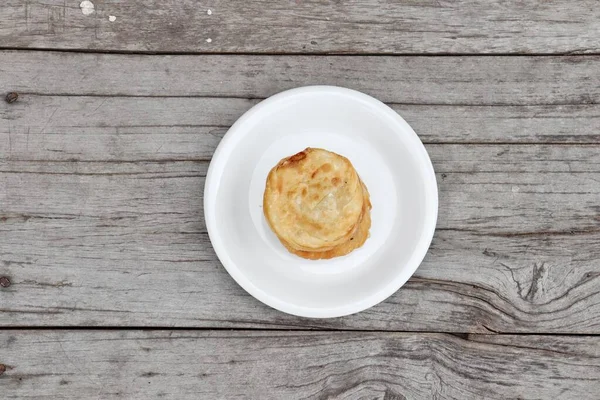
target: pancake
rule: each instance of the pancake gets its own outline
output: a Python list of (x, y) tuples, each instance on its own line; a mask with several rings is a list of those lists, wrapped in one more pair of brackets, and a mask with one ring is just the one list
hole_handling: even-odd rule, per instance
[(270, 227), (285, 245), (296, 250), (311, 252), (332, 250), (336, 247), (348, 241), (357, 230), (363, 211), (364, 201), (363, 186), (351, 162), (345, 157), (323, 149), (308, 148), (303, 151), (282, 160), (271, 170), (268, 176), (263, 201), (263, 210)]
[(345, 255), (362, 246), (366, 241), (369, 236), (369, 231), (371, 224), (370, 212), (371, 206), (368, 190), (363, 186), (363, 195), (365, 200), (363, 204), (363, 209), (357, 228), (349, 240), (326, 251), (304, 251), (295, 249), (280, 239), (280, 240), (289, 252), (303, 258), (314, 260), (323, 259), (328, 259)]

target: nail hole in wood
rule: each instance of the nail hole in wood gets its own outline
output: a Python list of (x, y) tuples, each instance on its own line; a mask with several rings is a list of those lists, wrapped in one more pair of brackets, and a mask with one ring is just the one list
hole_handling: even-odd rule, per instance
[(9, 103), (13, 103), (17, 101), (18, 99), (18, 94), (15, 92), (11, 92), (7, 94), (5, 100)]

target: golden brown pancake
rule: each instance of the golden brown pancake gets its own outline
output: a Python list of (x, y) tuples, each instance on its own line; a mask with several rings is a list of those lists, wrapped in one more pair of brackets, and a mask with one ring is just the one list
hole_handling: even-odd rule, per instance
[(268, 176), (263, 201), (264, 214), (271, 228), (286, 246), (302, 251), (324, 251), (331, 250), (349, 240), (356, 231), (363, 213), (364, 197), (361, 181), (349, 160), (341, 155), (322, 149), (308, 148), (303, 151), (282, 160), (271, 170)]
[(369, 193), (348, 159), (340, 155), (323, 149), (308, 148), (301, 152), (281, 160), (269, 173), (263, 200), (263, 210), (268, 223), (282, 244), (292, 253), (307, 259), (327, 259), (345, 255), (364, 244), (369, 235), (371, 223), (370, 212), (371, 206)]
[(280, 239), (280, 240), (289, 252), (303, 258), (315, 260), (322, 259), (328, 259), (345, 255), (362, 246), (366, 241), (369, 236), (369, 231), (371, 224), (370, 210), (371, 206), (367, 189), (364, 186), (364, 193), (365, 199), (361, 216), (356, 230), (349, 240), (326, 251), (304, 251), (295, 249)]

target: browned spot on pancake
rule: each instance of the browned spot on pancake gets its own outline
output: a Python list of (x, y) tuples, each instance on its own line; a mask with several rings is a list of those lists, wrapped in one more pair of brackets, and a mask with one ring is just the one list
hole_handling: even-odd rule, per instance
[(277, 190), (278, 192), (282, 192), (283, 188), (283, 180), (280, 176), (277, 180)]
[(319, 198), (318, 194), (316, 194), (313, 196), (313, 200), (318, 200)]
[(321, 171), (326, 173), (330, 171), (331, 171), (332, 167), (331, 164), (325, 163), (314, 171), (311, 175), (311, 178), (315, 178), (316, 175)]
[(291, 156), (286, 160), (288, 165), (291, 164), (297, 163), (306, 158), (307, 156), (306, 152), (305, 151), (301, 151), (301, 152)]
[(308, 189), (304, 188), (302, 190), (302, 196), (306, 197), (305, 196), (307, 195), (307, 190)]
[(334, 186), (338, 186), (340, 183), (340, 179), (337, 177), (333, 177), (331, 181)]

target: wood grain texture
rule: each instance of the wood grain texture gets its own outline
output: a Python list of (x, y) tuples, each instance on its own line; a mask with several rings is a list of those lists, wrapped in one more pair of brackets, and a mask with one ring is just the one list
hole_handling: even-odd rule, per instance
[[(550, 2), (539, 0), (524, 3), (517, 0), (502, 1), (468, 0), (455, 1), (437, 0), (396, 2), (391, 0), (362, 0), (344, 3), (333, 1), (299, 0), (274, 3), (267, 1), (236, 1), (199, 3), (193, 0), (129, 1), (106, 0), (95, 2), (95, 13), (85, 16), (79, 8), (79, 0), (5, 0), (0, 13), (0, 46), (13, 48), (76, 49), (112, 51), (177, 52), (336, 53), (466, 53), (575, 53), (598, 52), (600, 48), (600, 13), (595, 0), (582, 0), (575, 2), (560, 0)], [(111, 15), (117, 17), (115, 22), (108, 21)]]
[[(20, 92), (17, 103), (0, 103), (0, 274), (10, 276), (13, 286), (0, 290), (3, 326), (138, 326), (373, 329), (460, 332), (520, 332), (597, 333), (600, 325), (599, 264), (600, 232), (598, 130), (599, 79), (595, 71), (600, 57), (400, 57), (152, 56), (2, 51), (12, 62), (0, 62), (0, 87)], [(202, 192), (207, 163), (228, 125), (260, 99), (289, 87), (318, 83), (332, 83), (357, 88), (388, 102), (414, 126), (426, 143), (438, 175), (441, 197), (438, 230), (429, 255), (413, 279), (388, 301), (356, 316), (324, 321), (307, 320), (284, 315), (253, 300), (228, 277), (210, 247), (203, 219)]]
[[(129, 160), (168, 159), (210, 159), (216, 146), (230, 125), (259, 100), (233, 98), (72, 96), (52, 96), (20, 94), (18, 102), (12, 104), (0, 103), (0, 147), (10, 159), (32, 159), (52, 161), (66, 161), (70, 160), (93, 161), (124, 160), (124, 154)], [(389, 105), (407, 120), (425, 143), (495, 143), (600, 144), (600, 104), (559, 105), (488, 106), (418, 105), (392, 103)]]
[[(422, 1), (360, 0), (349, 3), (297, 0), (289, 2), (239, 1), (199, 3), (193, 0), (95, 0), (95, 13), (85, 16), (75, 0), (5, 0), (0, 8), (0, 75), (0, 94), (18, 92), (16, 103), (0, 102), (0, 277), (6, 277), (0, 290), (0, 393), (2, 398), (211, 399), (249, 398), (270, 399), (595, 399), (600, 389), (600, 335), (600, 319), (600, 10), (595, 1)], [(280, 313), (253, 299), (229, 277), (212, 250), (204, 222), (202, 194), (209, 159), (230, 124), (259, 100), (286, 89), (315, 83), (350, 87), (375, 96), (403, 115), (425, 142), (437, 173), (440, 191), (439, 226), (426, 259), (408, 283), (386, 301), (360, 314), (336, 319), (309, 320)], [(127, 330), (132, 327), (196, 327), (202, 330)], [(106, 330), (59, 330), (46, 327), (112, 327)], [(339, 329), (364, 332), (307, 332), (313, 329)], [(533, 333), (537, 335), (489, 335), (489, 333)], [(226, 328), (270, 330), (228, 332)], [(439, 333), (391, 333), (400, 330)]]
[(231, 399), (236, 398), (269, 399), (483, 399), (596, 399), (600, 384), (600, 337), (531, 336), (527, 337), (472, 335), (464, 339), (442, 334), (353, 333), (202, 332), (186, 331), (20, 331), (0, 331), (0, 339), (3, 349), (0, 359), (9, 368), (0, 378), (4, 399), (43, 398), (79, 399), (84, 398), (120, 399)]
[(2, 326), (44, 325), (95, 326), (298, 327), (362, 329), (421, 330), (452, 332), (530, 332), (597, 333), (600, 326), (600, 211), (598, 207), (600, 159), (596, 146), (428, 145), (428, 150), (436, 167), (441, 196), (438, 229), (428, 256), (409, 284), (384, 303), (358, 315), (338, 319), (312, 321), (281, 314), (253, 300), (229, 278), (215, 256), (207, 238), (202, 209), (202, 193), (207, 164), (191, 147), (188, 161), (174, 161), (169, 147), (154, 152), (155, 161), (125, 161), (137, 155), (106, 152), (106, 161), (4, 161), (0, 166), (1, 204), (0, 232), (1, 274), (9, 276), (14, 284), (2, 290)]
[(305, 85), (324, 84), (342, 86), (362, 91), (388, 103), (440, 105), (580, 105), (600, 103), (600, 56), (536, 57), (404, 57), (382, 56), (367, 57), (347, 56), (231, 56), (218, 55), (188, 56), (126, 55), (4, 51), (0, 53), (0, 91), (52, 95), (187, 96), (264, 98), (283, 90)]

